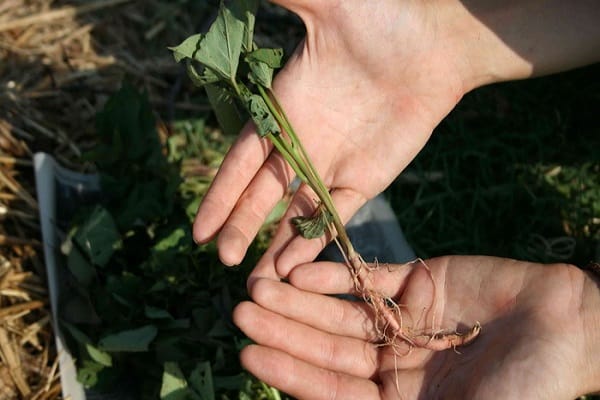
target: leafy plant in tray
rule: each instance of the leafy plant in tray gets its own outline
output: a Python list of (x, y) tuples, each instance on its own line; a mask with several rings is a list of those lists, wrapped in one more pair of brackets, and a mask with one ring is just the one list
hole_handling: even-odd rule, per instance
[[(230, 322), (231, 309), (235, 303), (245, 298), (246, 267), (227, 272), (219, 263), (214, 246), (195, 246), (190, 235), (191, 213), (204, 187), (202, 183), (189, 179), (182, 180), (177, 163), (168, 161), (158, 137), (152, 111), (146, 98), (127, 84), (108, 101), (97, 120), (99, 143), (87, 157), (97, 165), (104, 196), (98, 203), (81, 207), (71, 223), (71, 228), (61, 248), (71, 277), (63, 300), (61, 322), (77, 364), (78, 378), (86, 388), (99, 392), (125, 388), (132, 399), (179, 399), (250, 398), (279, 399), (280, 393), (242, 372), (237, 356), (246, 339)], [(177, 159), (177, 148), (185, 145), (185, 135), (171, 137), (169, 157)], [(201, 123), (197, 135), (205, 135)]]
[(320, 203), (315, 215), (294, 218), (292, 222), (306, 239), (316, 238), (328, 233), (335, 238), (355, 283), (356, 290), (373, 309), (377, 316), (381, 342), (393, 346), (398, 339), (407, 343), (411, 346), (439, 350), (462, 345), (472, 341), (480, 332), (480, 324), (475, 324), (469, 331), (462, 335), (455, 332), (432, 330), (428, 332), (415, 332), (403, 324), (399, 306), (391, 299), (380, 294), (369, 283), (369, 272), (370, 268), (354, 248), (328, 191), (274, 93), (271, 86), (275, 68), (281, 67), (283, 54), (281, 49), (261, 48), (253, 41), (253, 35), (258, 1), (240, 0), (221, 4), (217, 18), (206, 33), (193, 35), (172, 49), (176, 61), (186, 63), (188, 75), (195, 84), (205, 87), (216, 113), (222, 116), (221, 121), (226, 121), (227, 117), (244, 113), (251, 118), (259, 135), (272, 143), (301, 180), (312, 189)]

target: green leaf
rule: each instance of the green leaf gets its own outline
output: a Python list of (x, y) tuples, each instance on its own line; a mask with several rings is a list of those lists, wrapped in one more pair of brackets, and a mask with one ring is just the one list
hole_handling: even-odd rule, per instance
[(151, 179), (143, 182), (141, 177), (139, 181), (135, 183), (119, 202), (118, 209), (115, 213), (115, 219), (119, 227), (123, 229), (129, 229), (142, 222), (146, 224), (158, 217), (169, 215), (172, 209), (175, 198), (173, 195), (177, 187), (171, 187), (170, 184), (176, 182), (178, 178), (174, 178), (171, 182), (166, 182), (156, 179)]
[(87, 287), (91, 284), (97, 275), (95, 269), (77, 247), (71, 245), (68, 251), (67, 260), (67, 266), (69, 270), (80, 284)]
[(274, 68), (280, 68), (283, 55), (283, 49), (258, 49), (246, 55), (245, 59), (250, 69), (250, 80), (261, 85), (271, 89), (273, 76)]
[(202, 363), (198, 363), (195, 369), (191, 373), (189, 380), (192, 387), (201, 397), (204, 400), (215, 400), (214, 389), (212, 372), (211, 367), (209, 362), (204, 362)]
[(89, 388), (93, 387), (98, 383), (99, 377), (100, 372), (104, 369), (104, 366), (98, 363), (87, 360), (84, 360), (81, 366), (77, 370), (77, 379), (85, 388)]
[(147, 318), (152, 319), (173, 319), (172, 315), (167, 311), (166, 310), (146, 305), (144, 309), (144, 313)]
[(218, 319), (211, 328), (209, 332), (208, 331), (207, 336), (212, 337), (231, 337), (232, 333), (223, 319)]
[(101, 350), (97, 348), (90, 343), (85, 345), (85, 349), (93, 360), (104, 366), (108, 367), (112, 367), (112, 357), (108, 353)]
[(249, 62), (253, 62), (262, 63), (274, 69), (282, 67), (283, 49), (279, 48), (271, 49), (273, 48), (261, 48), (251, 52), (246, 55), (246, 60)]
[(320, 207), (316, 215), (309, 217), (305, 217), (301, 216), (292, 218), (292, 222), (304, 238), (309, 239), (319, 238), (324, 234), (326, 229), (332, 218), (330, 213), (323, 208)]
[(82, 226), (78, 229), (72, 240), (78, 245), (93, 264), (98, 266), (103, 267), (107, 264), (120, 242), (120, 235), (114, 220), (107, 210), (100, 206), (97, 206)]
[(99, 349), (93, 345), (91, 339), (81, 331), (73, 325), (64, 321), (63, 320), (61, 325), (67, 329), (67, 330), (72, 336), (87, 352), (91, 359), (95, 361), (99, 364), (103, 366), (110, 367), (112, 366), (112, 358), (110, 354)]
[(234, 103), (226, 90), (218, 86), (210, 84), (206, 84), (205, 87), (207, 96), (221, 128), (225, 134), (234, 136), (239, 134), (245, 122), (240, 113), (235, 103)]
[(219, 14), (205, 35), (199, 43), (199, 49), (193, 54), (193, 58), (212, 70), (223, 79), (229, 81), (234, 81), (236, 76), (244, 38), (244, 34), (245, 24), (234, 16), (229, 9), (222, 4), (219, 10)]
[(202, 334), (206, 334), (214, 323), (214, 307), (205, 306), (205, 307), (194, 308), (192, 311), (192, 318), (195, 325)]
[(73, 325), (63, 320), (62, 322), (61, 320), (61, 326), (63, 326), (79, 344), (82, 344), (91, 343), (91, 339), (84, 333)]
[(267, 88), (272, 88), (273, 69), (267, 65), (263, 63), (253, 62), (248, 63), (250, 70), (249, 77), (250, 81), (256, 84), (259, 84)]
[(279, 135), (281, 132), (279, 125), (277, 121), (270, 111), (264, 100), (261, 96), (254, 94), (250, 94), (246, 99), (247, 108), (252, 120), (256, 126), (257, 132), (262, 138), (269, 134)]
[(172, 51), (176, 62), (179, 62), (186, 59), (194, 59), (194, 53), (200, 48), (200, 43), (204, 37), (204, 34), (201, 33), (190, 36), (177, 46), (173, 47), (168, 47), (168, 49)]
[(187, 59), (186, 65), (187, 73), (191, 80), (194, 85), (202, 87), (209, 84), (216, 83), (220, 81), (220, 77), (219, 77), (211, 70), (205, 67), (202, 74), (198, 73), (191, 61)]
[(135, 163), (144, 166), (150, 170), (155, 170), (164, 163), (164, 158), (161, 152), (161, 146), (156, 128), (156, 123), (153, 112), (146, 93), (141, 93), (130, 84), (124, 83), (118, 92), (111, 96), (101, 112), (97, 113), (96, 124), (96, 130), (101, 139), (101, 145), (91, 152), (86, 154), (86, 158), (94, 162), (102, 169), (121, 175), (122, 180), (123, 169)]
[(253, 39), (255, 23), (255, 15), (258, 9), (259, 4), (259, 0), (237, 0), (232, 2), (229, 8), (236, 18), (245, 23), (244, 29), (243, 50), (247, 52), (251, 51), (253, 47)]
[(178, 364), (174, 362), (164, 362), (162, 381), (160, 393), (160, 399), (165, 400), (184, 400), (188, 398), (189, 391), (187, 382)]
[(118, 333), (106, 336), (100, 340), (98, 345), (100, 349), (111, 352), (143, 352), (148, 351), (149, 345), (157, 335), (157, 328), (153, 325), (147, 325), (137, 329), (123, 331)]
[(243, 386), (244, 380), (245, 382), (246, 376), (242, 373), (232, 376), (215, 376), (213, 380), (214, 382), (214, 387), (218, 389), (233, 390), (238, 389)]

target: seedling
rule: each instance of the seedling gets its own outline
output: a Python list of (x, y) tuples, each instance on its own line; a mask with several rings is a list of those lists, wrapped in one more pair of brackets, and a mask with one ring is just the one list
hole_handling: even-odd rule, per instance
[(393, 345), (398, 338), (414, 347), (441, 350), (466, 344), (474, 339), (480, 332), (479, 323), (462, 335), (455, 332), (439, 331), (414, 333), (409, 327), (403, 326), (399, 307), (391, 300), (368, 286), (369, 267), (353, 246), (334, 204), (329, 191), (323, 182), (273, 91), (272, 84), (274, 70), (282, 66), (283, 53), (281, 49), (259, 48), (253, 40), (253, 36), (258, 0), (238, 0), (227, 6), (221, 4), (217, 18), (207, 32), (191, 36), (178, 46), (171, 49), (177, 62), (185, 61), (189, 76), (195, 84), (206, 88), (218, 117), (239, 115), (239, 108), (245, 111), (254, 122), (258, 134), (266, 140), (270, 140), (301, 180), (313, 190), (320, 203), (316, 213), (311, 216), (294, 218), (293, 222), (302, 236), (309, 239), (319, 237), (326, 233), (330, 233), (338, 245), (354, 280), (357, 292), (372, 306), (376, 315), (382, 342)]

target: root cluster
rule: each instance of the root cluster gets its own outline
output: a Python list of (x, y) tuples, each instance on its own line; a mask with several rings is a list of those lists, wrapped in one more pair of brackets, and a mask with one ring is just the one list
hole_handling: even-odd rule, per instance
[[(470, 330), (461, 333), (451, 330), (437, 329), (433, 327), (423, 330), (415, 331), (410, 327), (403, 324), (401, 308), (394, 300), (370, 288), (368, 281), (369, 274), (372, 268), (357, 254), (346, 260), (354, 281), (357, 293), (362, 296), (363, 300), (372, 307), (376, 318), (376, 327), (378, 335), (378, 340), (381, 344), (391, 346), (395, 349), (399, 348), (398, 340), (409, 346), (409, 352), (414, 348), (422, 348), (434, 351), (440, 351), (467, 345), (473, 341), (479, 334), (482, 326), (477, 321)], [(427, 269), (434, 285), (433, 278), (428, 268), (422, 259), (417, 260)], [(433, 299), (435, 303), (435, 285)]]

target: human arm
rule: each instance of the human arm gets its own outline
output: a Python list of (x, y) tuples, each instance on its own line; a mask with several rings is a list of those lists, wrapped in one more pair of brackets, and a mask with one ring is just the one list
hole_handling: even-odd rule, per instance
[[(344, 300), (320, 294), (352, 292), (353, 284), (344, 265), (328, 263), (311, 263), (294, 268), (289, 277), (294, 286), (266, 279), (255, 280), (250, 288), (254, 303), (244, 302), (234, 310), (234, 322), (257, 344), (246, 347), (241, 354), (242, 364), (260, 379), (298, 398), (315, 399), (341, 399), (458, 398), (479, 399), (502, 398), (553, 399), (571, 400), (581, 395), (600, 390), (600, 285), (593, 277), (570, 265), (563, 264), (545, 265), (491, 257), (454, 256), (427, 260), (431, 275), (418, 263), (379, 269), (373, 273), (373, 284), (401, 305), (405, 326), (417, 330), (432, 327), (461, 330), (479, 320), (482, 326), (481, 334), (473, 343), (456, 351), (431, 352), (425, 349), (410, 349), (398, 340), (393, 347), (372, 343), (376, 336), (371, 309), (362, 302)], [(432, 278), (437, 290), (432, 291)]]
[[(534, 73), (550, 72), (593, 60), (580, 55), (566, 57), (572, 65), (557, 65), (554, 57), (544, 59), (545, 52), (571, 48), (576, 41), (548, 41), (531, 51), (531, 63), (525, 56), (531, 45), (531, 38), (541, 35), (534, 18), (526, 18), (538, 2), (477, 2), (478, 9), (457, 1), (434, 1), (430, 2), (384, 1), (377, 2), (349, 1), (339, 2), (281, 1), (302, 16), (307, 26), (307, 37), (275, 80), (275, 90), (300, 137), (333, 195), (342, 217), (346, 220), (367, 200), (383, 190), (403, 170), (422, 147), (435, 127), (468, 90), (494, 81), (523, 78)], [(248, 245), (271, 209), (284, 193), (293, 175), (280, 158), (248, 125), (230, 152), (200, 208), (194, 227), (195, 239), (203, 243), (216, 236), (221, 259), (228, 265), (239, 264)], [(257, 268), (257, 274), (274, 276), (276, 264), (279, 276), (285, 276), (294, 265), (312, 259), (323, 246), (324, 240), (306, 241), (297, 237), (287, 220), (295, 214), (310, 214), (315, 207), (314, 196), (306, 188), (301, 187), (271, 247)], [(571, 20), (571, 31), (582, 32), (583, 17), (593, 19), (596, 6), (590, 2), (564, 3), (547, 2), (552, 17), (545, 18), (553, 29)], [(589, 48), (593, 57), (597, 45), (590, 40), (578, 40)], [(580, 10), (572, 18), (565, 8)], [(600, 37), (587, 30), (586, 37), (594, 39)]]

